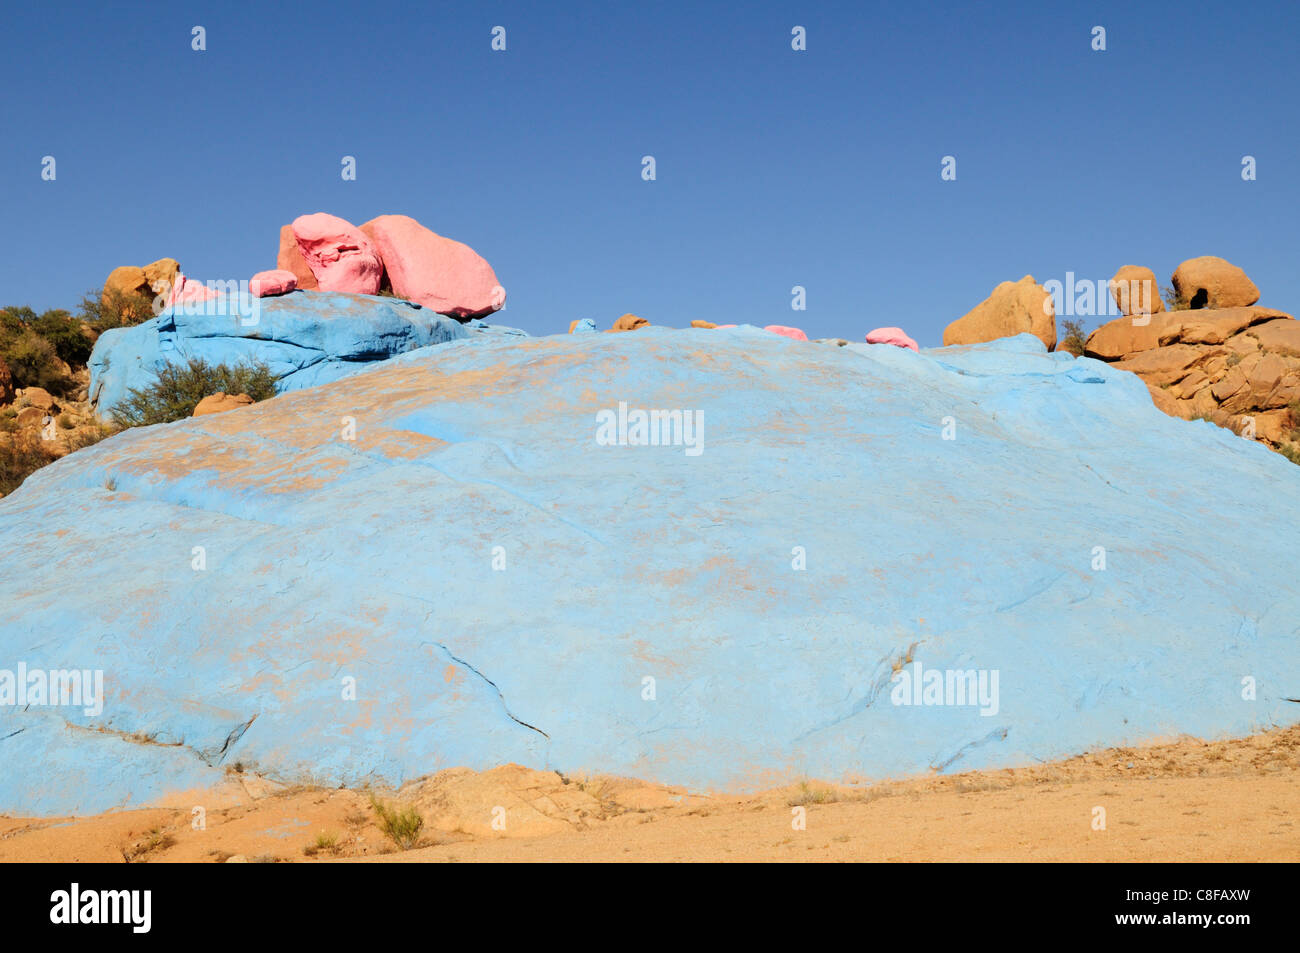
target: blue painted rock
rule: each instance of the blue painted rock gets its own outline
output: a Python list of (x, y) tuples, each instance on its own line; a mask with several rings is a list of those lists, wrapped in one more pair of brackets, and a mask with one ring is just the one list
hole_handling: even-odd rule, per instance
[(103, 707), (33, 703), (0, 705), (0, 759), (1, 813), (50, 814), (159, 802), (175, 792), (217, 783), (232, 764), (291, 783), (396, 783), (452, 766), (605, 771), (670, 783), (741, 790), (802, 778), (876, 778), (1013, 765), (1182, 733), (1218, 737), (1300, 719), (1299, 587), (1294, 584), (1300, 469), (1249, 440), (1159, 413), (1139, 378), (1097, 362), (1050, 354), (1032, 337), (921, 352), (860, 344), (818, 349), (743, 325), (727, 332), (642, 328), (638, 333), (460, 340), (412, 352), (326, 386), (294, 391), (241, 410), (125, 432), (37, 472), (0, 504), (0, 670), (103, 672)]
[(277, 378), (277, 390), (285, 392), (333, 381), (364, 368), (368, 364), (420, 347), (470, 337), (472, 333), (455, 320), (396, 298), (299, 290), (283, 297), (265, 298), (231, 295), (190, 308), (172, 308), (139, 325), (106, 331), (98, 339), (90, 360), (90, 399), (103, 417), (133, 389), (151, 386), (160, 368), (199, 357), (213, 364), (258, 360), (266, 363)]

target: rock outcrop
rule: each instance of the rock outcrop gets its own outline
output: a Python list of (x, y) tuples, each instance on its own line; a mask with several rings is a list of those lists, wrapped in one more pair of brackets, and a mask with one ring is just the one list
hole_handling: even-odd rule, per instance
[(648, 320), (630, 313), (628, 313), (619, 317), (606, 332), (621, 332), (635, 330), (649, 325)]
[(1186, 419), (1203, 416), (1244, 435), (1253, 436), (1274, 446), (1297, 441), (1293, 433), (1300, 425), (1300, 416), (1292, 407), (1300, 408), (1300, 323), (1287, 314), (1270, 308), (1241, 306), (1221, 309), (1182, 310), (1140, 317), (1146, 324), (1135, 324), (1133, 317), (1120, 317), (1094, 330), (1085, 343), (1085, 354), (1136, 374), (1149, 386), (1154, 402), (1162, 411)]
[(1028, 332), (1041, 340), (1049, 351), (1055, 349), (1057, 337), (1054, 315), (1054, 303), (1050, 293), (1027, 274), (1018, 282), (1004, 281), (996, 287), (990, 296), (965, 315), (947, 326), (943, 335), (943, 345), (967, 345), (985, 342)]
[(196, 309), (171, 309), (137, 326), (108, 330), (100, 336), (91, 355), (89, 397), (101, 417), (108, 417), (113, 407), (127, 397), (130, 390), (149, 387), (162, 367), (198, 358), (214, 365), (259, 361), (266, 364), (278, 380), (277, 386), (281, 393), (332, 381), (365, 368), (368, 363), (383, 360), (416, 348), (479, 336), (458, 322), (394, 298), (333, 294), (317, 291), (260, 299), (256, 316), (238, 314), (234, 302), (222, 298), (221, 306)]
[(1139, 266), (1125, 265), (1120, 268), (1110, 282), (1110, 290), (1122, 315), (1159, 313), (1165, 310), (1159, 286), (1154, 273), (1151, 269)]
[(298, 217), (291, 226), (299, 252), (314, 276), (319, 290), (357, 294), (376, 294), (380, 289), (383, 266), (369, 239), (357, 228), (345, 220), (327, 213), (315, 213)]
[(410, 217), (403, 215), (382, 215), (363, 224), (360, 229), (370, 240), (382, 264), (387, 282), (394, 294), (440, 313), (463, 319), (487, 315), (500, 309), (506, 303), (505, 291), (489, 263), (466, 244), (437, 234)]
[(1251, 306), (1259, 300), (1260, 294), (1258, 289), (1241, 268), (1215, 256), (1203, 256), (1182, 262), (1173, 273), (1172, 281), (1179, 300), (1188, 304), (1190, 309), (1222, 309)]
[[(39, 765), (39, 771), (0, 770), (0, 812), (25, 817), (127, 808), (219, 782), (233, 765), (292, 784), (393, 784), (455, 766), (482, 769), (505, 763), (568, 774), (588, 769), (699, 788), (754, 789), (799, 778), (890, 777), (1024, 764), (1174, 734), (1219, 738), (1300, 720), (1294, 567), (1298, 469), (1276, 454), (1209, 424), (1159, 414), (1140, 379), (1101, 362), (1048, 353), (1033, 336), (919, 354), (868, 344), (803, 349), (749, 326), (708, 337), (650, 326), (635, 333), (482, 338), (413, 351), (326, 386), (292, 392), (231, 412), (127, 431), (40, 470), (0, 505), (0, 657), (37, 669), (104, 670), (105, 709), (0, 704), (0, 755), (8, 765)], [(636, 425), (617, 432), (621, 400), (630, 418), (641, 408), (700, 412), (696, 456), (668, 418), (660, 445), (638, 445)], [(274, 308), (330, 295), (303, 293), (267, 300), (256, 347), (272, 349), (291, 330)], [(1262, 673), (1253, 701), (1241, 703), (1241, 673)], [(943, 697), (955, 678), (985, 697)]]
[(223, 392), (217, 392), (200, 400), (196, 406), (191, 416), (196, 417), (238, 409), (255, 403), (253, 398), (246, 394), (237, 394), (229, 395)]

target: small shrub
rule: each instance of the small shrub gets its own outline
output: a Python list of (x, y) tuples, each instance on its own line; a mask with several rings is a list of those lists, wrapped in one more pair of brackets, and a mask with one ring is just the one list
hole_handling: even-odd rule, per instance
[(48, 449), (45, 442), (39, 438), (23, 434), (15, 434), (12, 438), (0, 441), (0, 496), (7, 496), (19, 487), (30, 474), (52, 462), (56, 458)]
[(379, 822), (379, 827), (395, 844), (400, 850), (408, 850), (417, 845), (424, 822), (423, 818), (413, 806), (388, 806), (372, 796), (371, 803)]
[(1281, 445), (1277, 448), (1278, 452), (1287, 459), (1294, 464), (1300, 465), (1300, 444), (1296, 443), (1286, 443)]
[(1243, 358), (1239, 352), (1233, 352), (1226, 360), (1226, 366), (1229, 368), (1233, 367), (1240, 363)]
[(123, 427), (146, 426), (189, 418), (202, 398), (221, 392), (229, 394), (248, 394), (255, 402), (267, 399), (275, 395), (275, 378), (264, 363), (249, 363), (232, 366), (224, 364), (210, 365), (204, 360), (191, 358), (186, 365), (171, 365), (161, 370), (155, 384), (143, 389), (131, 388), (128, 397), (110, 410), (110, 415)]
[(1084, 352), (1084, 344), (1088, 335), (1082, 321), (1075, 319), (1065, 319), (1060, 323), (1065, 333), (1058, 346), (1058, 350), (1064, 350), (1076, 356), (1082, 356)]
[(78, 319), (88, 324), (98, 332), (138, 324), (155, 316), (154, 300), (143, 295), (96, 289), (86, 293), (79, 307)]
[(58, 426), (62, 429), (67, 430), (72, 430), (76, 425), (74, 420), (67, 414), (63, 412), (57, 419)]
[(303, 853), (310, 858), (322, 852), (333, 854), (337, 854), (340, 848), (339, 840), (337, 833), (330, 831), (323, 831), (317, 837), (313, 843), (303, 848)]
[(1167, 310), (1171, 312), (1188, 310), (1190, 306), (1189, 302), (1185, 301), (1179, 297), (1177, 291), (1172, 287), (1162, 287), (1161, 292)]

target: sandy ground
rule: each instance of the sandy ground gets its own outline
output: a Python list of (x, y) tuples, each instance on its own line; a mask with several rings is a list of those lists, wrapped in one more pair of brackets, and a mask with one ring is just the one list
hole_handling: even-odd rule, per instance
[(229, 789), (181, 796), (165, 807), (76, 818), (0, 818), (0, 861), (214, 862), (721, 861), (1300, 861), (1300, 726), (1227, 741), (1189, 740), (1135, 749), (1110, 749), (1031, 768), (934, 777), (856, 787), (807, 780), (755, 795), (708, 795), (615, 777), (568, 778), (509, 765), (483, 772), (452, 769), (378, 796), (382, 805), (413, 810), (423, 821), (415, 846), (402, 851), (381, 828), (369, 791), (278, 788), (261, 779), (232, 774)]

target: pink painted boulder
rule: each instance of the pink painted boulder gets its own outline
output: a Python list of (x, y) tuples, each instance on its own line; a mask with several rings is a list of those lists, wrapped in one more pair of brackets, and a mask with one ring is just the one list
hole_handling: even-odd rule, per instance
[(912, 338), (899, 328), (895, 327), (886, 327), (873, 330), (865, 336), (866, 343), (873, 344), (889, 344), (919, 352), (918, 345)]
[(292, 271), (281, 269), (276, 269), (256, 273), (249, 283), (250, 292), (257, 297), (263, 297), (286, 294), (297, 289), (297, 277)]
[(361, 230), (371, 241), (381, 260), (389, 283), (395, 294), (442, 314), (463, 318), (486, 315), (504, 306), (506, 295), (491, 265), (468, 245), (437, 234), (410, 217), (403, 215), (382, 215), (362, 225)]
[(721, 329), (734, 328), (738, 326), (734, 324), (720, 324), (722, 325), (717, 325), (715, 329)]
[(218, 292), (205, 286), (202, 282), (188, 278), (179, 272), (166, 301), (167, 306), (196, 303), (212, 299), (218, 297)]
[(381, 260), (368, 238), (357, 228), (341, 218), (324, 212), (297, 217), (291, 226), (299, 251), (316, 279), (320, 290), (362, 294), (378, 293), (383, 272)]
[(808, 339), (805, 333), (801, 329), (793, 327), (777, 325), (769, 325), (764, 328), (766, 331), (799, 341), (807, 341)]

